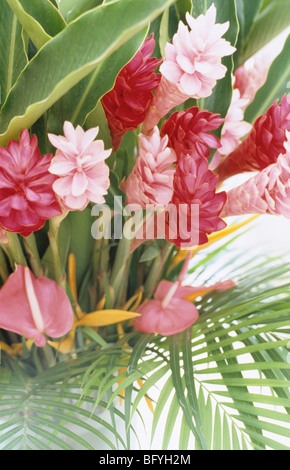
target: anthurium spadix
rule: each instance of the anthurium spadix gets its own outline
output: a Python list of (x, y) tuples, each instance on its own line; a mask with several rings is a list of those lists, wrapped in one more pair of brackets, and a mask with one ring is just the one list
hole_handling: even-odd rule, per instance
[(59, 338), (66, 334), (72, 328), (74, 314), (69, 300), (64, 290), (54, 281), (45, 277), (36, 278), (27, 266), (17, 266), (16, 271), (10, 275), (7, 281), (0, 291), (0, 328), (22, 335), (27, 339), (32, 337), (37, 346), (42, 347), (46, 345), (46, 336), (54, 338)]

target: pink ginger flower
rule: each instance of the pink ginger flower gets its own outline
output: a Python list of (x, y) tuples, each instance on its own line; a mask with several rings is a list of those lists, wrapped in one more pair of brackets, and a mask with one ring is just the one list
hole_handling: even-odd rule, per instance
[(79, 125), (75, 129), (71, 123), (67, 121), (64, 124), (64, 136), (57, 136), (53, 134), (47, 134), (52, 145), (57, 148), (56, 154), (52, 161), (49, 169), (50, 173), (58, 177), (53, 184), (53, 189), (60, 199), (64, 209), (73, 211), (76, 210), (84, 210), (90, 201), (95, 203), (100, 204), (105, 202), (104, 195), (106, 195), (110, 184), (109, 177), (109, 168), (104, 162), (110, 155), (112, 150), (105, 150), (103, 140), (95, 140), (100, 128), (94, 128), (84, 131)]
[(150, 106), (153, 97), (152, 92), (159, 86), (161, 75), (154, 72), (162, 61), (151, 56), (155, 47), (154, 34), (145, 40), (141, 48), (129, 63), (122, 69), (118, 75), (113, 89), (102, 98), (102, 103), (108, 122), (111, 134), (114, 151), (117, 151), (124, 135), (127, 131), (134, 130), (144, 121), (146, 113)]
[(28, 267), (21, 266), (17, 266), (16, 271), (10, 275), (7, 281), (0, 291), (0, 303), (1, 307), (0, 328), (22, 335), (28, 339), (33, 338), (36, 345), (42, 348), (46, 343), (46, 335), (53, 338), (59, 338), (66, 334), (72, 327), (74, 318), (73, 311), (69, 300), (64, 290), (56, 284), (53, 280), (43, 277), (36, 279)]
[(168, 145), (175, 150), (175, 151), (179, 159), (182, 155), (202, 156), (200, 157), (210, 158), (210, 148), (219, 148), (221, 144), (217, 137), (209, 132), (221, 126), (223, 120), (220, 115), (211, 113), (207, 111), (199, 111), (198, 107), (193, 107), (189, 109), (181, 112), (174, 112), (168, 120), (163, 123), (161, 130), (161, 135), (168, 135), (169, 141)]
[(241, 99), (239, 90), (234, 88), (232, 101), (226, 117), (225, 119), (225, 123), (222, 130), (221, 142), (221, 146), (216, 153), (211, 163), (210, 168), (213, 170), (218, 166), (223, 159), (237, 148), (241, 144), (241, 139), (249, 133), (253, 126), (244, 120), (244, 109), (248, 103), (248, 100), (244, 99)]
[(223, 217), (233, 216), (247, 214), (264, 214), (281, 215), (290, 219), (290, 154), (288, 151), (285, 155), (280, 155), (276, 163), (272, 164), (244, 183), (228, 192), (227, 197), (227, 201), (222, 213)]
[(210, 96), (218, 80), (225, 76), (227, 69), (222, 63), (222, 58), (232, 54), (236, 49), (222, 37), (229, 28), (229, 22), (222, 24), (216, 24), (216, 9), (213, 4), (205, 15), (200, 15), (196, 20), (187, 12), (186, 17), (189, 28), (180, 20), (178, 30), (173, 39), (173, 43), (166, 44), (164, 61), (160, 68), (162, 76), (161, 82), (155, 94), (149, 111), (143, 125), (143, 132), (147, 133), (173, 108), (181, 104), (190, 98), (200, 99)]
[(252, 130), (239, 146), (223, 160), (216, 170), (220, 177), (221, 181), (234, 175), (244, 172), (263, 170), (273, 163), (276, 163), (280, 154), (286, 154), (285, 144), (287, 140), (287, 135), (286, 131), (290, 131), (290, 95), (284, 95), (279, 105), (277, 99), (266, 113), (258, 118), (255, 122)]
[(137, 204), (144, 208), (149, 205), (158, 206), (164, 206), (168, 204), (171, 199), (173, 190), (173, 180), (175, 171), (176, 155), (173, 149), (168, 147), (168, 136), (161, 137), (157, 125), (152, 134), (148, 136), (141, 134), (139, 136), (139, 153), (134, 167), (127, 179), (121, 186), (127, 197), (127, 204)]
[(142, 315), (134, 320), (134, 325), (137, 330), (148, 333), (160, 334), (164, 336), (170, 336), (181, 332), (193, 325), (197, 320), (199, 315), (197, 309), (190, 299), (191, 295), (195, 298), (208, 292), (215, 290), (226, 290), (231, 288), (236, 284), (231, 280), (218, 283), (212, 286), (207, 287), (203, 286), (199, 287), (194, 287), (187, 285), (183, 286), (182, 283), (186, 276), (188, 269), (188, 265), (191, 258), (191, 253), (189, 253), (178, 280), (174, 283), (167, 281), (160, 282), (154, 295), (154, 299), (146, 301), (140, 305), (136, 312)]
[(0, 224), (6, 231), (18, 233), (24, 236), (28, 236), (32, 233), (42, 228), (47, 220), (61, 214), (61, 210), (53, 191), (52, 186), (56, 178), (48, 172), (52, 155), (45, 155), (41, 157), (38, 147), (37, 137), (34, 135), (30, 138), (29, 131), (25, 128), (21, 134), (18, 142), (11, 140), (8, 144), (7, 149), (0, 147)]
[(258, 90), (265, 84), (267, 77), (270, 64), (260, 59), (255, 58), (252, 67), (245, 65), (238, 68), (235, 73), (235, 82), (234, 87), (239, 90), (242, 99), (246, 100), (244, 108), (253, 101)]
[[(216, 187), (219, 177), (215, 175), (209, 168), (208, 162), (205, 158), (201, 157), (194, 159), (188, 155), (181, 158), (178, 164), (174, 180), (174, 190), (171, 202), (171, 206), (176, 207), (178, 211), (177, 220), (177, 227), (173, 227), (171, 223), (170, 212), (167, 219), (168, 223), (168, 240), (172, 242), (179, 247), (185, 247), (207, 243), (208, 239), (207, 235), (221, 230), (225, 228), (226, 224), (220, 216), (227, 197), (225, 192), (216, 193)], [(173, 232), (177, 233), (173, 239), (170, 234)], [(195, 210), (198, 209), (198, 217)], [(194, 224), (194, 218), (197, 218)]]

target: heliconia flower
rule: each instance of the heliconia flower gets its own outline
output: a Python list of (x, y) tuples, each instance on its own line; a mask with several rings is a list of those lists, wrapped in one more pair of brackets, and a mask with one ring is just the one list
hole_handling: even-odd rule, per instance
[(178, 30), (173, 37), (172, 44), (167, 43), (165, 49), (165, 57), (160, 69), (162, 76), (161, 83), (156, 92), (153, 101), (142, 128), (143, 132), (149, 133), (152, 128), (173, 108), (184, 102), (189, 98), (201, 99), (210, 96), (218, 80), (225, 76), (227, 69), (222, 63), (222, 58), (232, 54), (236, 49), (222, 37), (229, 28), (229, 22), (222, 24), (216, 24), (216, 8), (213, 4), (205, 15), (200, 15), (196, 20), (187, 12), (186, 17), (189, 28), (180, 20)]
[(173, 113), (168, 120), (163, 123), (161, 130), (161, 135), (167, 135), (169, 140), (168, 145), (175, 150), (178, 158), (179, 158), (183, 155), (202, 156), (200, 157), (210, 158), (210, 148), (219, 148), (221, 144), (217, 137), (209, 132), (216, 129), (223, 123), (223, 119), (217, 114), (213, 114), (207, 111), (199, 111), (199, 107), (193, 107), (187, 110)]
[(227, 202), (223, 210), (222, 215), (224, 217), (247, 214), (264, 214), (281, 215), (290, 219), (290, 152), (285, 155), (280, 155), (276, 163), (271, 165), (239, 186), (229, 191), (227, 195)]
[(28, 267), (21, 266), (17, 266), (16, 271), (10, 275), (7, 281), (0, 291), (0, 303), (1, 307), (0, 328), (22, 335), (27, 339), (33, 338), (36, 345), (42, 348), (46, 343), (46, 335), (53, 338), (58, 338), (64, 336), (71, 328), (73, 324), (74, 314), (69, 300), (64, 290), (56, 284), (53, 280), (43, 277), (35, 278), (33, 274)]
[(14, 232), (26, 236), (42, 228), (47, 220), (62, 213), (53, 191), (52, 186), (56, 178), (48, 172), (52, 155), (45, 155), (41, 157), (38, 147), (37, 137), (34, 135), (30, 138), (29, 131), (25, 128), (21, 133), (18, 143), (12, 139), (8, 144), (7, 149), (0, 147), (0, 224), (5, 231)]
[(153, 73), (162, 61), (151, 56), (155, 47), (154, 34), (145, 40), (141, 48), (133, 58), (120, 72), (117, 78), (113, 89), (102, 98), (102, 103), (109, 125), (114, 150), (116, 152), (126, 131), (135, 130), (144, 119), (153, 97), (152, 93), (158, 86), (161, 78), (161, 74)]
[(127, 179), (121, 186), (127, 197), (126, 204), (138, 204), (144, 208), (148, 205), (159, 206), (167, 205), (171, 200), (173, 189), (173, 180), (175, 171), (176, 155), (173, 149), (168, 147), (168, 138), (165, 134), (161, 139), (158, 127), (156, 126), (152, 134), (148, 136), (141, 134), (139, 136), (139, 153), (134, 167)]
[(84, 131), (79, 125), (75, 129), (71, 123), (67, 121), (63, 125), (64, 132), (64, 136), (57, 136), (53, 134), (47, 134), (52, 145), (57, 148), (56, 154), (52, 161), (49, 169), (50, 173), (58, 177), (53, 184), (53, 189), (60, 199), (64, 209), (69, 210), (82, 210), (87, 206), (90, 201), (95, 203), (100, 204), (105, 202), (104, 195), (106, 195), (110, 184), (109, 177), (109, 167), (105, 164), (105, 160), (110, 156), (112, 149), (105, 150), (103, 140), (95, 140), (100, 128), (94, 128)]
[(216, 171), (220, 177), (220, 181), (239, 173), (253, 171), (259, 171), (264, 169), (276, 162), (280, 154), (285, 154), (286, 151), (285, 146), (287, 139), (286, 131), (290, 131), (290, 95), (284, 95), (279, 105), (277, 99), (266, 113), (258, 118), (255, 122), (252, 130), (239, 146), (217, 167)]
[(239, 90), (234, 88), (232, 101), (225, 119), (225, 123), (222, 130), (221, 142), (221, 146), (216, 153), (209, 167), (214, 170), (219, 165), (223, 159), (237, 148), (241, 144), (241, 139), (249, 133), (253, 126), (244, 120), (244, 110), (249, 101), (245, 99), (241, 99)]
[[(214, 174), (209, 168), (208, 162), (205, 158), (201, 157), (194, 159), (188, 155), (181, 158), (178, 164), (174, 179), (174, 188), (173, 195), (170, 205), (176, 207), (178, 212), (177, 219), (177, 227), (172, 227), (171, 224), (170, 212), (167, 219), (168, 223), (168, 239), (177, 246), (182, 247), (197, 245), (207, 243), (208, 239), (207, 235), (221, 230), (226, 227), (226, 223), (221, 219), (220, 214), (225, 204), (227, 196), (225, 192), (216, 193), (216, 187), (219, 177)], [(170, 234), (176, 232), (176, 237), (172, 238)], [(197, 217), (196, 223), (192, 220)], [(199, 211), (196, 215), (196, 207)]]

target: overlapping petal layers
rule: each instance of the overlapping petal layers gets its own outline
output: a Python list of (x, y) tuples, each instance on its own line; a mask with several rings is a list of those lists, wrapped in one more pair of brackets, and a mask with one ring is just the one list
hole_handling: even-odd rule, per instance
[(149, 205), (158, 206), (165, 206), (170, 202), (173, 190), (173, 180), (175, 171), (176, 155), (173, 149), (168, 147), (168, 138), (165, 134), (161, 139), (158, 127), (155, 127), (154, 132), (149, 136), (139, 134), (139, 154), (132, 172), (127, 179), (122, 185), (122, 189), (126, 193), (127, 199), (127, 204), (138, 204), (143, 208)]
[[(205, 158), (201, 157), (194, 159), (188, 155), (181, 158), (176, 171), (174, 181), (174, 191), (170, 206), (177, 207), (177, 227), (173, 227), (171, 222), (170, 211), (167, 218), (168, 230), (168, 239), (178, 246), (183, 247), (206, 243), (208, 240), (207, 235), (225, 228), (226, 224), (221, 218), (220, 214), (225, 204), (227, 196), (225, 192), (216, 193), (216, 188), (218, 177), (209, 169), (208, 162)], [(170, 234), (175, 231), (176, 235), (173, 239)]]
[(27, 236), (43, 227), (47, 220), (62, 213), (53, 191), (52, 186), (56, 178), (48, 172), (52, 155), (46, 155), (41, 157), (36, 136), (34, 135), (30, 138), (29, 131), (25, 128), (21, 134), (18, 142), (11, 140), (8, 145), (7, 149), (0, 147), (0, 223), (5, 230)]
[(223, 217), (247, 214), (264, 214), (281, 215), (290, 219), (290, 154), (288, 151), (285, 155), (280, 155), (276, 163), (271, 165), (241, 185), (229, 191), (227, 195), (227, 202), (222, 213)]
[(168, 120), (163, 123), (161, 130), (161, 136), (167, 135), (169, 140), (168, 145), (175, 150), (178, 159), (184, 155), (189, 155), (208, 158), (210, 157), (210, 148), (219, 148), (221, 144), (218, 138), (209, 132), (220, 127), (224, 120), (217, 114), (213, 114), (205, 110), (200, 112), (198, 107), (193, 107), (189, 109), (181, 112), (173, 113)]
[(57, 149), (56, 153), (49, 168), (50, 173), (58, 177), (53, 185), (53, 189), (59, 197), (64, 208), (68, 210), (82, 210), (87, 206), (90, 201), (97, 204), (105, 202), (104, 197), (107, 193), (110, 184), (109, 175), (109, 168), (105, 163), (105, 159), (110, 156), (112, 150), (105, 150), (103, 140), (95, 140), (100, 128), (94, 128), (84, 131), (79, 125), (75, 129), (71, 123), (66, 121), (64, 124), (64, 136), (48, 135), (50, 141)]
[(180, 20), (178, 30), (173, 39), (172, 44), (166, 44), (164, 61), (160, 68), (162, 75), (162, 80), (154, 96), (153, 101), (142, 128), (143, 132), (147, 133), (173, 108), (184, 102), (190, 97), (198, 99), (210, 96), (218, 80), (225, 76), (227, 69), (222, 63), (222, 58), (231, 54), (236, 50), (222, 37), (229, 28), (229, 22), (222, 24), (216, 24), (216, 9), (213, 4), (205, 15), (200, 15), (196, 20), (187, 12), (186, 18), (189, 28)]
[(290, 95), (284, 95), (280, 104), (276, 100), (264, 115), (260, 116), (255, 122), (252, 130), (249, 134), (239, 146), (217, 167), (216, 171), (219, 175), (221, 181), (229, 177), (243, 172), (254, 171), (259, 171), (264, 169), (276, 162), (280, 154), (286, 154), (285, 144), (287, 140), (287, 131), (290, 131)]
[(117, 151), (123, 136), (127, 131), (134, 130), (144, 121), (146, 113), (151, 103), (153, 97), (152, 92), (159, 86), (161, 75), (154, 72), (161, 62), (161, 60), (151, 57), (155, 44), (153, 33), (149, 38), (147, 38), (140, 49), (131, 61), (120, 71), (113, 89), (102, 98), (102, 104), (109, 124), (114, 151)]
[(37, 346), (43, 347), (46, 343), (45, 334), (53, 338), (58, 338), (66, 334), (71, 328), (73, 324), (73, 311), (69, 300), (63, 289), (56, 284), (53, 280), (43, 277), (36, 279), (28, 267), (18, 266), (16, 270), (8, 279), (0, 291), (0, 303), (1, 307), (0, 328), (8, 330), (24, 336), (26, 339), (33, 338)]

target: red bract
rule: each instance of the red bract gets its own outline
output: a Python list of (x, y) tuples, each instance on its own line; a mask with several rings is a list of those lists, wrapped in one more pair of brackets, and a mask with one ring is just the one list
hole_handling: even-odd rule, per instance
[(41, 158), (36, 136), (34, 134), (31, 139), (28, 130), (24, 129), (21, 134), (19, 142), (12, 140), (9, 143), (7, 149), (0, 147), (0, 223), (5, 230), (27, 236), (43, 227), (46, 220), (61, 214), (61, 210), (53, 192), (52, 185), (56, 177), (48, 172), (51, 161), (52, 155), (46, 155)]
[(176, 245), (180, 247), (207, 243), (208, 239), (207, 235), (221, 230), (226, 227), (226, 223), (220, 218), (220, 214), (226, 202), (226, 192), (216, 193), (216, 185), (219, 178), (208, 168), (208, 162), (205, 158), (201, 157), (194, 159), (188, 155), (181, 158), (176, 171), (174, 182), (174, 189), (171, 206), (177, 208), (177, 222), (176, 237), (172, 239), (169, 232), (175, 229), (171, 226), (170, 213), (167, 218), (168, 230), (168, 239)]
[(159, 66), (162, 61), (151, 57), (155, 44), (153, 35), (146, 39), (140, 49), (134, 57), (121, 71), (117, 77), (114, 88), (102, 98), (102, 104), (109, 124), (114, 151), (116, 151), (121, 143), (123, 135), (128, 131), (137, 129), (140, 123), (144, 121), (146, 113), (152, 101), (152, 91), (156, 89), (159, 84), (161, 75), (153, 72)]
[(258, 118), (255, 122), (252, 131), (236, 149), (220, 164), (216, 170), (222, 181), (229, 177), (243, 172), (256, 171), (260, 171), (266, 168), (270, 165), (276, 163), (280, 154), (285, 154), (286, 150), (284, 145), (287, 140), (286, 131), (290, 131), (290, 96), (284, 95), (279, 105), (277, 99), (266, 113)]
[(218, 149), (221, 145), (219, 139), (209, 132), (220, 127), (224, 120), (217, 114), (213, 114), (207, 111), (199, 111), (199, 107), (193, 107), (189, 109), (181, 112), (174, 112), (167, 121), (163, 123), (161, 130), (161, 135), (163, 136), (167, 134), (169, 139), (168, 146), (174, 149), (178, 157), (189, 154), (193, 156), (210, 157), (210, 148)]

